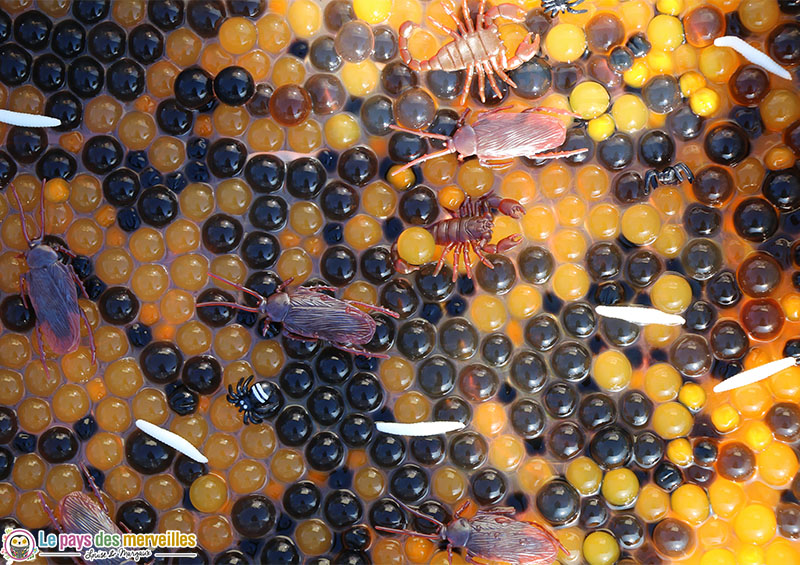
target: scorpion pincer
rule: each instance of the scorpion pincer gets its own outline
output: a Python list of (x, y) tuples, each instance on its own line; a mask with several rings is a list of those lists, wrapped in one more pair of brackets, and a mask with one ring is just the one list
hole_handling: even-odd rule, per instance
[(404, 63), (416, 71), (442, 70), (446, 71), (467, 70), (465, 85), (459, 104), (464, 106), (474, 75), (477, 74), (481, 101), (485, 103), (485, 82), (486, 76), (495, 95), (503, 98), (494, 77), (494, 73), (513, 88), (517, 86), (505, 71), (515, 69), (535, 56), (539, 48), (539, 38), (538, 34), (531, 42), (532, 33), (528, 34), (517, 48), (514, 56), (509, 59), (506, 55), (506, 48), (502, 41), (495, 20), (501, 17), (517, 23), (525, 22), (526, 14), (521, 8), (512, 4), (502, 4), (492, 7), (484, 13), (486, 0), (481, 0), (477, 17), (474, 25), (466, 0), (462, 0), (463, 23), (458, 18), (453, 7), (447, 2), (441, 3), (445, 12), (456, 24), (458, 31), (452, 30), (430, 17), (428, 22), (438, 30), (450, 36), (455, 40), (443, 46), (431, 59), (421, 61), (413, 59), (409, 52), (408, 41), (413, 31), (418, 25), (408, 20), (400, 26), (398, 44), (401, 57)]

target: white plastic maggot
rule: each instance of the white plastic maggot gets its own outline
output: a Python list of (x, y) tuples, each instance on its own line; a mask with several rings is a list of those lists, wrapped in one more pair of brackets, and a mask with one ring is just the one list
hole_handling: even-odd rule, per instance
[(718, 47), (728, 47), (733, 49), (747, 60), (784, 79), (791, 80), (791, 74), (778, 63), (765, 53), (755, 48), (740, 38), (733, 36), (724, 36), (714, 39), (714, 45)]
[(56, 127), (61, 125), (60, 119), (42, 115), (18, 112), (6, 110), (0, 110), (0, 122), (14, 126), (25, 127)]
[(198, 449), (187, 440), (179, 435), (141, 419), (136, 419), (135, 424), (140, 430), (157, 440), (173, 448), (194, 460), (201, 463), (208, 463), (208, 458), (201, 453)]
[(595, 308), (596, 313), (601, 316), (618, 319), (642, 326), (653, 325), (680, 326), (686, 322), (681, 315), (667, 313), (654, 308), (639, 306), (608, 306), (600, 305)]
[(465, 427), (464, 423), (452, 421), (435, 421), (433, 422), (399, 423), (387, 422), (376, 422), (375, 425), (377, 430), (386, 434), (412, 437), (433, 436), (460, 430)]

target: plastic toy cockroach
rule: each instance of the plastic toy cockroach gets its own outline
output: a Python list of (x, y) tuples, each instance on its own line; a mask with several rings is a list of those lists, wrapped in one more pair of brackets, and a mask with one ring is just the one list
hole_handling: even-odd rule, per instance
[(515, 565), (540, 565), (549, 564), (555, 561), (559, 550), (569, 553), (554, 535), (542, 525), (534, 522), (522, 521), (514, 519), (515, 509), (511, 507), (497, 507), (489, 509), (479, 509), (475, 516), (468, 519), (460, 516), (470, 504), (468, 500), (456, 510), (450, 523), (445, 524), (417, 510), (397, 501), (407, 511), (436, 525), (439, 530), (434, 534), (424, 534), (408, 530), (401, 530), (376, 526), (377, 530), (389, 533), (420, 537), (447, 543), (448, 557), (451, 565), (453, 548), (465, 548), (465, 560), (470, 563), (477, 563), (474, 558), (489, 561), (503, 562)]
[(646, 171), (644, 179), (645, 186), (655, 190), (659, 184), (666, 185), (676, 185), (680, 184), (686, 180), (691, 183), (694, 179), (694, 175), (690, 168), (682, 162), (680, 162), (660, 170), (653, 169)]
[[(503, 253), (515, 247), (522, 239), (521, 234), (512, 234), (494, 244), (490, 244), (493, 232), (493, 210), (496, 209), (505, 215), (517, 219), (521, 218), (526, 211), (516, 200), (506, 199), (490, 194), (473, 201), (467, 198), (452, 217), (441, 220), (425, 228), (433, 235), (435, 244), (445, 246), (434, 271), (434, 275), (438, 275), (444, 264), (447, 254), (452, 251), (453, 255), (453, 282), (457, 279), (459, 262), (463, 258), (467, 276), (471, 279), (473, 275), (469, 257), (470, 247), (482, 263), (490, 269), (494, 269), (494, 265), (487, 259), (484, 253)], [(395, 270), (406, 275), (420, 267), (411, 265), (396, 256), (394, 262)]]
[[(280, 284), (274, 293), (265, 298), (256, 292), (243, 286), (210, 273), (211, 277), (234, 287), (255, 297), (259, 302), (258, 307), (250, 307), (231, 302), (213, 302), (197, 303), (197, 307), (221, 306), (264, 315), (269, 322), (282, 322), (284, 336), (303, 341), (326, 340), (340, 350), (367, 357), (388, 358), (388, 356), (367, 351), (362, 346), (370, 342), (376, 330), (376, 322), (371, 316), (355, 307), (360, 306), (397, 318), (398, 314), (390, 310), (366, 303), (350, 300), (342, 300), (328, 296), (321, 291), (336, 291), (336, 287), (316, 286), (312, 288), (298, 287), (287, 289), (293, 279), (288, 279)], [(265, 335), (268, 327), (265, 323), (264, 329)]]
[[(41, 493), (39, 493), (40, 502), (48, 515), (52, 524), (59, 532), (85, 538), (88, 534), (92, 541), (97, 533), (102, 532), (111, 534), (116, 533), (121, 537), (123, 533), (114, 521), (110, 518), (108, 509), (91, 475), (85, 467), (81, 465), (83, 473), (87, 475), (89, 484), (99, 503), (82, 491), (72, 492), (63, 497), (58, 506), (59, 522), (53, 512), (48, 506)], [(92, 560), (92, 563), (98, 563), (102, 565), (134, 565), (134, 561), (119, 557)], [(79, 565), (81, 561), (73, 557), (73, 561)], [(89, 542), (88, 547), (92, 546), (94, 542)]]
[(513, 70), (534, 57), (539, 48), (539, 35), (530, 41), (533, 34), (529, 33), (518, 46), (514, 56), (508, 60), (506, 56), (506, 49), (494, 20), (500, 17), (519, 23), (524, 22), (526, 18), (526, 12), (514, 4), (502, 4), (492, 7), (484, 14), (485, 0), (481, 0), (477, 17), (474, 26), (467, 0), (462, 0), (463, 24), (459, 19), (449, 2), (442, 2), (442, 6), (447, 15), (451, 17), (459, 32), (449, 29), (432, 18), (428, 19), (429, 23), (438, 30), (452, 37), (454, 41), (445, 45), (430, 59), (420, 61), (413, 59), (408, 50), (408, 40), (414, 30), (420, 26), (408, 20), (399, 27), (398, 47), (403, 62), (415, 71), (443, 70), (448, 71), (467, 70), (465, 85), (459, 104), (464, 106), (474, 75), (478, 75), (480, 101), (485, 102), (485, 80), (487, 76), (490, 85), (496, 96), (503, 98), (494, 77), (494, 72), (511, 87), (516, 87), (514, 81), (506, 74), (505, 70)]
[(278, 387), (270, 381), (260, 381), (250, 386), (254, 378), (251, 374), (247, 379), (243, 378), (238, 381), (235, 388), (229, 383), (228, 388), (227, 401), (238, 408), (243, 414), (243, 424), (251, 423), (258, 424), (276, 414), (283, 405), (284, 399)]
[(457, 123), (457, 128), (452, 137), (434, 133), (409, 129), (394, 125), (389, 126), (395, 130), (445, 142), (445, 149), (424, 155), (399, 167), (398, 172), (430, 159), (457, 152), (459, 160), (473, 155), (477, 156), (480, 164), (488, 166), (517, 157), (526, 157), (538, 159), (552, 159), (577, 155), (587, 151), (587, 147), (574, 150), (549, 152), (565, 143), (567, 130), (563, 122), (552, 114), (565, 115), (577, 117), (574, 113), (557, 108), (541, 107), (529, 108), (521, 112), (504, 112), (511, 107), (502, 107), (480, 113), (471, 126), (465, 124), (470, 110), (465, 110)]
[(48, 345), (55, 354), (62, 355), (75, 351), (79, 346), (81, 337), (80, 324), (82, 319), (89, 334), (92, 364), (95, 363), (95, 344), (91, 325), (78, 302), (76, 284), (80, 287), (87, 298), (85, 290), (73, 267), (59, 261), (58, 251), (74, 257), (72, 252), (59, 246), (50, 245), (43, 242), (45, 236), (44, 179), (41, 191), (40, 214), (40, 236), (32, 240), (28, 234), (23, 210), (19, 196), (13, 186), (11, 188), (20, 211), (22, 233), (29, 247), (25, 256), (30, 271), (20, 276), (20, 295), (33, 309), (36, 315), (36, 327), (39, 338), (39, 352), (46, 375), (50, 379), (44, 353), (43, 338), (46, 338)]

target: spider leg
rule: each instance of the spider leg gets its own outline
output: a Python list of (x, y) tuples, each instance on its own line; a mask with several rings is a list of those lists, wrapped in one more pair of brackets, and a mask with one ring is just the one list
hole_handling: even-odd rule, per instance
[(683, 162), (678, 162), (674, 167), (675, 169), (684, 173), (687, 179), (690, 183), (694, 181), (694, 175), (690, 168)]
[(644, 182), (646, 186), (651, 188), (649, 189), (654, 189), (658, 186), (658, 181), (656, 173), (652, 170), (648, 170), (645, 174)]
[(585, 9), (577, 10), (573, 8), (583, 2), (583, 0), (567, 0), (566, 5), (566, 10), (571, 13), (574, 14), (586, 13), (588, 11)]

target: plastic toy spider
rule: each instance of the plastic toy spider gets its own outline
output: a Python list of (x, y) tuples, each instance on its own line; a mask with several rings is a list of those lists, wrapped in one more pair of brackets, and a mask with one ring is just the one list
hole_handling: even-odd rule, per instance
[(672, 166), (660, 170), (652, 169), (646, 172), (644, 180), (645, 186), (655, 190), (659, 184), (666, 185), (675, 185), (680, 184), (685, 180), (691, 183), (695, 178), (690, 168), (681, 161)]
[(239, 411), (244, 413), (242, 422), (246, 425), (250, 423), (257, 424), (275, 415), (284, 404), (283, 396), (276, 385), (269, 381), (260, 381), (251, 386), (250, 385), (254, 377), (252, 375), (246, 379), (240, 379), (234, 389), (233, 385), (228, 385), (227, 401), (237, 407)]
[(542, 0), (541, 6), (544, 12), (551, 18), (553, 18), (560, 14), (568, 12), (573, 14), (586, 13), (586, 9), (577, 10), (573, 7), (582, 4), (583, 0)]

